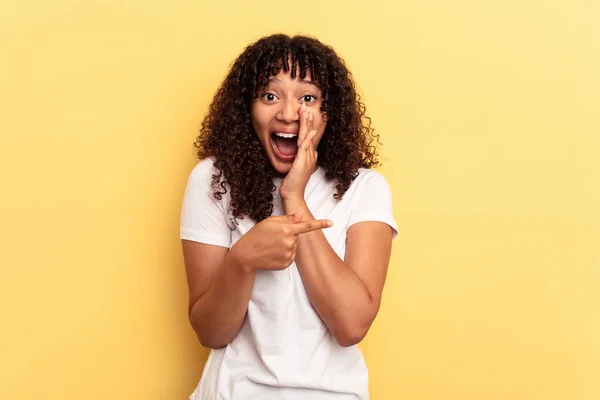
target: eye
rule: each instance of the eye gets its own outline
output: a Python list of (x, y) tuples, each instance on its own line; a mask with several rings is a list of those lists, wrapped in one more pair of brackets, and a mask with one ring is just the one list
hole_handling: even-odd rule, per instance
[(310, 94), (307, 94), (303, 96), (302, 99), (305, 103), (312, 103), (316, 101), (317, 99), (318, 98), (314, 95)]
[(276, 101), (277, 97), (275, 94), (271, 93), (265, 93), (260, 97), (264, 100), (268, 102)]

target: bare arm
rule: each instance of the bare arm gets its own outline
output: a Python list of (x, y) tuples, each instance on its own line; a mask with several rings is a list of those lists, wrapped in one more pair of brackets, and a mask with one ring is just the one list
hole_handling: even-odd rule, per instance
[(189, 312), (192, 325), (196, 332), (200, 341), (205, 347), (216, 348), (224, 347), (233, 340), (243, 325), (254, 282), (256, 269), (279, 270), (287, 268), (293, 261), (296, 254), (297, 238), (303, 234), (331, 226), (331, 221), (319, 220), (302, 221), (302, 215), (298, 215), (270, 217), (260, 222), (235, 243), (231, 249), (184, 240), (182, 242), (187, 277), (190, 295)]
[[(322, 232), (316, 231), (301, 235), (298, 239), (296, 262), (311, 302), (316, 310), (340, 345), (349, 346), (356, 344), (362, 340), (368, 331), (378, 312), (391, 252), (392, 238), (392, 228), (386, 224), (379, 222), (361, 222), (351, 226), (347, 234), (346, 253), (344, 261), (336, 254)], [(305, 209), (304, 218), (308, 220), (313, 218), (306, 205), (302, 204), (291, 206), (287, 209)]]
[(223, 348), (232, 341), (242, 327), (253, 287), (255, 273), (243, 267), (236, 257), (234, 249), (182, 240), (182, 244), (189, 291), (189, 315), (191, 323), (202, 345), (211, 348)]
[[(322, 232), (316, 231), (307, 233), (298, 237), (296, 263), (311, 303), (332, 334), (340, 345), (347, 346), (354, 345), (363, 339), (375, 318), (379, 308), (390, 256), (393, 230), (389, 225), (381, 222), (364, 222), (354, 223), (347, 231), (345, 260), (343, 260), (336, 254)], [(306, 185), (317, 167), (317, 130), (312, 128), (314, 117), (303, 105), (299, 110), (300, 127), (298, 141), (298, 152), (291, 168), (281, 184), (280, 191), (284, 209), (287, 214), (304, 210), (303, 218), (308, 221), (314, 219), (304, 200)], [(362, 190), (369, 195), (367, 200), (374, 195), (384, 197), (373, 203), (364, 200), (360, 207), (384, 207), (391, 211), (391, 206), (386, 183), (374, 181), (375, 187), (363, 186)]]

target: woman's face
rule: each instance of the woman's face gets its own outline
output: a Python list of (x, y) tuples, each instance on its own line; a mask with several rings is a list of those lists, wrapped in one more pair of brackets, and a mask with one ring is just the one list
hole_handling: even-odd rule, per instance
[(321, 111), (322, 93), (315, 84), (311, 82), (310, 73), (301, 81), (298, 73), (293, 80), (289, 71), (286, 73), (282, 70), (278, 75), (270, 78), (267, 87), (259, 93), (258, 97), (252, 104), (251, 111), (252, 125), (272, 165), (276, 171), (282, 174), (288, 173), (294, 161), (298, 147), (298, 135), (300, 127), (300, 108), (303, 102), (306, 104), (306, 111), (313, 114), (313, 129), (318, 131), (313, 139), (315, 150), (323, 135), (326, 125), (324, 115)]

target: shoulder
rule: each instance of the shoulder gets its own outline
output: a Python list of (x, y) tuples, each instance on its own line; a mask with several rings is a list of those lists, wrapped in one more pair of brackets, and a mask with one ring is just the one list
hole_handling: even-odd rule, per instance
[(191, 171), (187, 183), (183, 202), (184, 210), (200, 213), (208, 213), (212, 210), (218, 210), (220, 214), (227, 215), (228, 217), (230, 200), (229, 190), (224, 190), (227, 188), (213, 187), (213, 175), (218, 175), (219, 171), (214, 165), (215, 157), (208, 157), (198, 162)]
[(357, 176), (344, 195), (344, 198), (352, 204), (354, 208), (367, 207), (371, 207), (378, 208), (382, 207), (386, 208), (391, 202), (392, 192), (387, 180), (380, 172), (370, 169), (360, 168)]
[(207, 158), (200, 161), (191, 171), (185, 191), (181, 212), (180, 233), (180, 238), (197, 242), (228, 247), (230, 242), (230, 232), (232, 228), (229, 223), (225, 196), (215, 196), (212, 186), (212, 175), (217, 171), (213, 165), (214, 159)]
[[(197, 202), (205, 202), (210, 201), (218, 203), (223, 208), (228, 201), (227, 191), (221, 191), (220, 188), (215, 188), (213, 185), (213, 175), (218, 175), (219, 173), (218, 169), (214, 166), (215, 157), (208, 157), (198, 162), (191, 171), (188, 180), (186, 190), (186, 198), (188, 197), (193, 199)], [(215, 191), (222, 192), (220, 196), (215, 197)]]
[(381, 180), (386, 181), (385, 177), (379, 172), (377, 170), (365, 168), (359, 168), (358, 172), (359, 172), (357, 178), (361, 177), (360, 178), (368, 180)]
[[(363, 168), (359, 168), (356, 176), (342, 197), (343, 202), (353, 201), (357, 198), (367, 196), (371, 194), (376, 195), (382, 193), (390, 192), (390, 188), (387, 179), (379, 172), (373, 169)], [(337, 180), (332, 180), (320, 179), (319, 184), (326, 188), (327, 192), (332, 194), (336, 192)]]
[(359, 168), (357, 176), (350, 186), (349, 190), (353, 190), (358, 192), (362, 192), (366, 190), (372, 190), (376, 188), (390, 188), (387, 179), (379, 172), (375, 170), (371, 169), (363, 168)]
[(217, 171), (214, 165), (215, 157), (208, 157), (198, 162), (192, 170), (190, 174), (190, 181), (196, 183), (207, 182), (210, 184), (212, 177)]
[(188, 187), (196, 188), (196, 190), (201, 190), (207, 193), (211, 193), (214, 192), (213, 181), (213, 175), (220, 175), (220, 171), (214, 166), (215, 158), (213, 157), (209, 157), (204, 159), (203, 159), (196, 164), (190, 173), (188, 180)]
[(380, 172), (369, 169), (360, 169), (359, 174), (349, 189), (350, 199), (352, 206), (352, 212), (350, 217), (349, 226), (358, 222), (369, 221), (382, 222), (388, 225), (392, 228), (392, 239), (396, 237), (398, 231), (393, 212), (392, 192), (387, 180)]

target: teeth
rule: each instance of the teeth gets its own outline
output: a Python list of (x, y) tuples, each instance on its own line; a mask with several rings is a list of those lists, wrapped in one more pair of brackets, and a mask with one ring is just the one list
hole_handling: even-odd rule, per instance
[(275, 135), (279, 137), (286, 138), (288, 139), (293, 138), (299, 136), (296, 134), (286, 133), (276, 132)]

